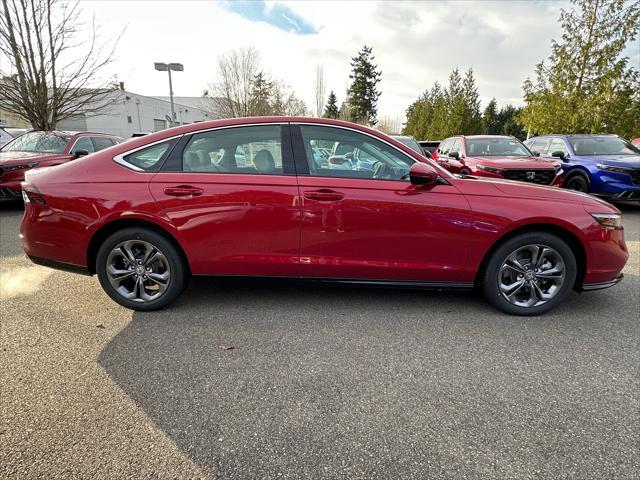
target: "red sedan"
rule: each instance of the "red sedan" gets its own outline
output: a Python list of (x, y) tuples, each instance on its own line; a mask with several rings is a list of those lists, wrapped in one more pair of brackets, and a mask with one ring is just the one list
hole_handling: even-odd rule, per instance
[[(612, 286), (622, 279), (621, 271), (628, 258), (618, 210), (604, 201), (561, 189), (496, 180), (456, 177), (387, 135), (359, 125), (325, 119), (264, 117), (216, 121), (182, 126), (138, 138), (67, 164), (28, 172), (22, 191), (26, 205), (20, 232), (26, 254), (39, 264), (97, 275), (106, 293), (123, 306), (138, 310), (154, 310), (166, 305), (180, 295), (191, 275), (280, 277), (349, 283), (446, 288), (481, 288), (490, 303), (511, 314), (537, 315), (559, 304), (572, 289), (591, 290)], [(330, 149), (336, 147), (353, 149), (373, 160), (373, 169), (334, 169), (314, 161), (312, 147)]]
[(21, 135), (3, 146), (0, 150), (0, 200), (21, 200), (21, 185), (26, 171), (33, 168), (57, 165), (112, 146), (123, 141), (119, 137), (89, 132), (76, 133), (53, 131), (33, 131)]
[(461, 174), (523, 181), (545, 185), (561, 186), (563, 177), (561, 165), (558, 161), (537, 157), (528, 150), (526, 146), (514, 137), (490, 135), (480, 136), (461, 136), (448, 138), (442, 142), (438, 148), (437, 160), (440, 165), (452, 172)]

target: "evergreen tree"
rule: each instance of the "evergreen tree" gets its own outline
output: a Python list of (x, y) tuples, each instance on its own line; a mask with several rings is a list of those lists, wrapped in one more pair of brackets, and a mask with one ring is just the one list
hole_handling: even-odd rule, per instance
[(628, 66), (629, 58), (622, 56), (627, 44), (635, 39), (640, 27), (640, 2), (620, 0), (572, 0), (572, 9), (561, 11), (560, 20), (563, 31), (561, 41), (552, 41), (552, 52), (549, 58), (536, 66), (535, 80), (527, 79), (523, 85), (525, 104), (522, 118), (529, 132), (538, 134), (557, 133), (591, 133), (608, 132), (630, 137), (640, 131), (640, 75), (637, 69)]
[(355, 122), (375, 125), (377, 113), (377, 102), (381, 93), (377, 88), (377, 86), (381, 79), (381, 71), (377, 70), (377, 66), (372, 62), (375, 58), (372, 54), (372, 48), (365, 45), (362, 50), (358, 52), (357, 56), (352, 58), (351, 65), (352, 71), (349, 78), (353, 81), (347, 92), (347, 100), (350, 107), (351, 117)]
[(498, 119), (498, 115), (497, 104), (495, 97), (487, 104), (484, 110), (482, 119), (483, 129), (483, 134), (491, 134), (491, 135), (500, 133), (500, 127)]
[(482, 131), (482, 118), (480, 108), (480, 103), (479, 96), (472, 69), (470, 68), (467, 72), (463, 81), (462, 86), (463, 106), (464, 104), (462, 126), (461, 130), (467, 135), (480, 134)]
[(271, 99), (273, 91), (273, 82), (268, 81), (262, 71), (258, 73), (255, 75), (251, 82), (251, 93), (249, 105), (249, 111), (251, 116), (269, 116), (272, 112)]
[(497, 116), (498, 134), (513, 136), (521, 140), (525, 140), (527, 136), (520, 118), (522, 112), (522, 108), (517, 108), (511, 105), (506, 105), (500, 109)]
[(340, 113), (337, 104), (337, 97), (332, 90), (329, 95), (327, 103), (325, 107), (323, 116), (324, 118), (335, 119), (339, 118)]

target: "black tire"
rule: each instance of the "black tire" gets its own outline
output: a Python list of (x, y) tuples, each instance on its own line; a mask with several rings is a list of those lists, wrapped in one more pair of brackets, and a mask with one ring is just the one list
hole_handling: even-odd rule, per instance
[(589, 183), (587, 178), (583, 174), (575, 173), (570, 175), (565, 181), (565, 188), (581, 192), (588, 193), (589, 189)]
[(463, 175), (471, 175), (470, 171), (468, 169), (464, 168), (462, 170), (461, 168), (460, 174)]
[[(542, 232), (526, 232), (509, 239), (502, 244), (492, 253), (480, 278), (480, 285), (487, 301), (494, 306), (506, 313), (523, 316), (531, 316), (540, 315), (552, 309), (562, 302), (574, 287), (577, 274), (577, 264), (575, 256), (569, 246), (560, 238), (555, 235)], [(550, 248), (563, 260), (564, 280), (555, 290), (554, 296), (540, 305), (524, 306), (517, 305), (506, 299), (500, 287), (500, 276), (509, 256), (522, 249), (536, 245)], [(531, 292), (529, 285), (534, 285), (530, 282), (524, 288), (523, 292)], [(539, 281), (536, 277), (536, 287)], [(522, 282), (527, 283), (523, 278)]]
[[(177, 298), (187, 285), (189, 275), (187, 265), (177, 248), (162, 234), (146, 228), (126, 228), (114, 233), (105, 240), (97, 252), (96, 267), (97, 276), (103, 289), (114, 301), (127, 308), (139, 311), (151, 311), (161, 309)], [(113, 285), (107, 270), (112, 261), (112, 252), (119, 244), (130, 241), (135, 245), (136, 241), (145, 242), (156, 249), (163, 256), (162, 263), (169, 267), (164, 270), (169, 272), (168, 281), (163, 285), (164, 291), (156, 299), (142, 300), (132, 300), (124, 297)], [(153, 286), (153, 282), (147, 280), (147, 285)]]

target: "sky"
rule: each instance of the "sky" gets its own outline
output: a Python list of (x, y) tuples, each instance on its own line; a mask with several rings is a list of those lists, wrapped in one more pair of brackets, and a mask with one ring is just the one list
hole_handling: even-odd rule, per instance
[[(483, 105), (495, 96), (499, 104), (522, 104), (522, 82), (533, 73), (534, 65), (549, 55), (551, 40), (562, 35), (557, 19), (561, 8), (570, 6), (566, 1), (517, 0), (513, 1), (420, 1), (412, 2), (336, 1), (177, 1), (106, 1), (84, 0), (80, 3), (89, 26), (93, 14), (100, 40), (106, 42), (121, 35), (109, 72), (125, 83), (126, 90), (145, 95), (168, 95), (167, 74), (153, 70), (153, 62), (179, 62), (184, 64), (184, 71), (173, 74), (173, 87), (175, 96), (199, 96), (216, 77), (216, 61), (219, 55), (240, 47), (254, 47), (260, 54), (263, 69), (292, 87), (311, 109), (315, 106), (314, 87), (317, 65), (323, 65), (327, 94), (334, 89), (341, 103), (349, 84), (350, 60), (365, 44), (372, 47), (376, 62), (382, 71), (381, 94), (378, 106), (379, 117), (402, 118), (408, 105), (435, 82), (446, 83), (451, 70), (456, 67), (464, 71), (473, 67)], [(640, 47), (631, 47), (632, 60), (638, 63)]]

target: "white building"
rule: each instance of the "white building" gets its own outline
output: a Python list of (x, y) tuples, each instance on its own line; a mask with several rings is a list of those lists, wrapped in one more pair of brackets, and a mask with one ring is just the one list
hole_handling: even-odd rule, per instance
[[(110, 106), (98, 114), (83, 114), (58, 122), (56, 129), (67, 131), (88, 131), (112, 134), (125, 138), (129, 138), (135, 133), (151, 133), (170, 127), (171, 111), (170, 101), (162, 97), (149, 97), (122, 90), (117, 90), (112, 93), (112, 100)], [(175, 125), (181, 125), (221, 118), (216, 112), (213, 100), (199, 97), (174, 97)], [(185, 100), (180, 104), (179, 99)]]

